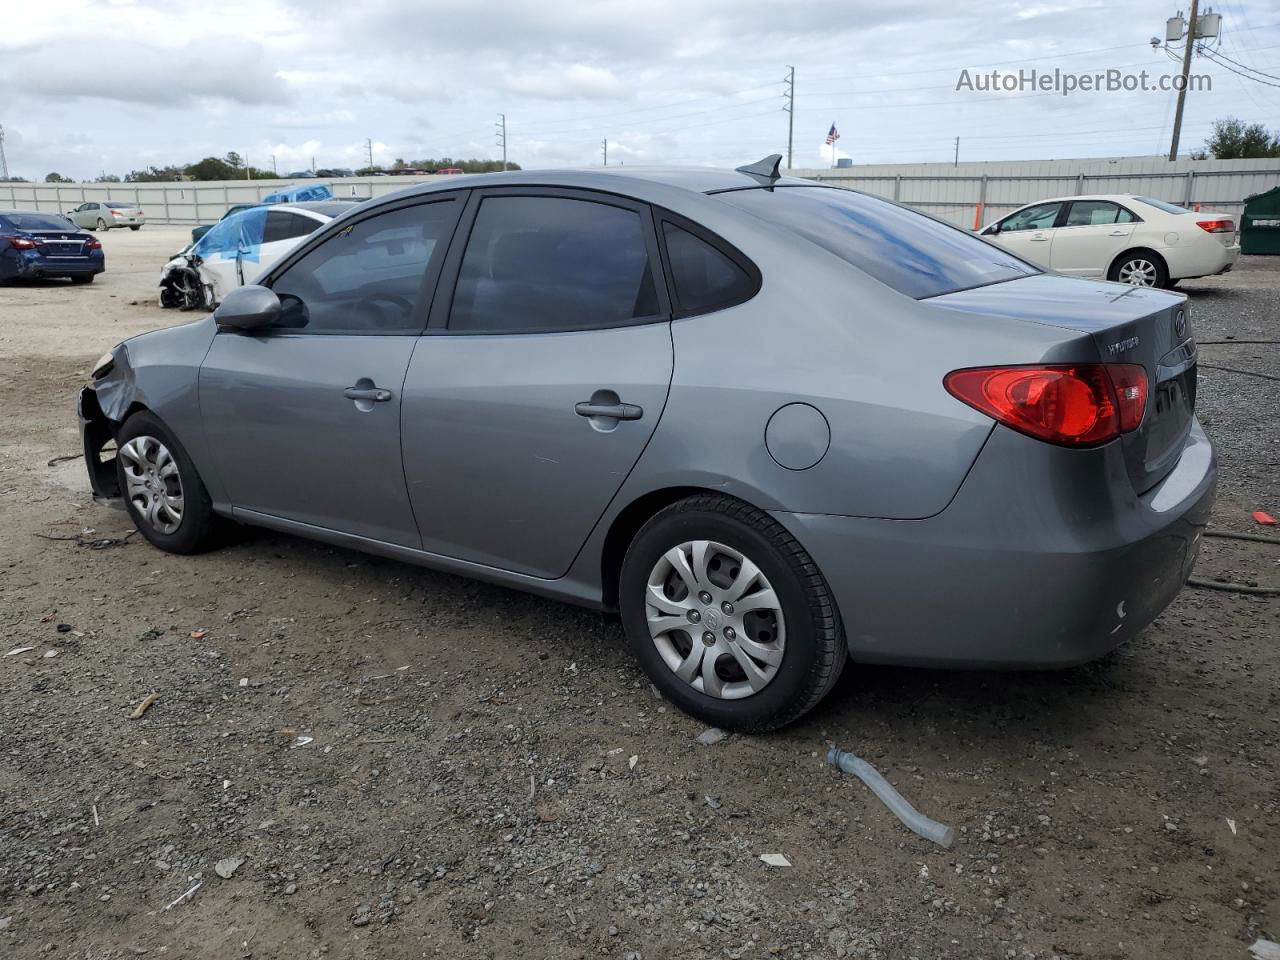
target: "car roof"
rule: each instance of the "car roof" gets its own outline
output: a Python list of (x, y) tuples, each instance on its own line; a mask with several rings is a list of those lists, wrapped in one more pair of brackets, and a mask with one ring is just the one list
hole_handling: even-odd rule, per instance
[(1088, 195), (1079, 195), (1052, 197), (1040, 199), (1022, 205), (1023, 207), (1043, 203), (1077, 201), (1099, 201), (1122, 202), (1143, 202), (1142, 196), (1132, 194), (1090, 194)]
[[(589, 189), (626, 195), (641, 196), (655, 187), (676, 189), (693, 193), (707, 194), (744, 189), (754, 189), (769, 185), (763, 178), (733, 170), (705, 167), (619, 167), (606, 169), (545, 169), (457, 175), (411, 186), (377, 198), (377, 203), (417, 195), (479, 187), (542, 186)], [(773, 185), (782, 186), (822, 186), (815, 181), (781, 176)]]
[(309, 201), (264, 205), (273, 210), (289, 210), (309, 212), (317, 214), (333, 219), (358, 206), (359, 200), (337, 199), (318, 201)]

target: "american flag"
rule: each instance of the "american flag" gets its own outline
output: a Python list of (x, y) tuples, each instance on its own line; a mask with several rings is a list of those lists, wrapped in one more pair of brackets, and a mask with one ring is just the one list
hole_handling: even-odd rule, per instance
[(840, 135), (836, 128), (835, 124), (833, 122), (825, 141), (827, 145), (833, 145), (840, 137)]

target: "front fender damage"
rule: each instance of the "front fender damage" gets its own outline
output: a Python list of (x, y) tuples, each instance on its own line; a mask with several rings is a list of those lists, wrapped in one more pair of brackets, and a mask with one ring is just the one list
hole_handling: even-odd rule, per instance
[(118, 348), (110, 372), (105, 376), (83, 387), (77, 400), (77, 410), (87, 471), (95, 500), (120, 505), (121, 496), (117, 475), (115, 440), (121, 424), (134, 405), (135, 387), (134, 373), (126, 350)]

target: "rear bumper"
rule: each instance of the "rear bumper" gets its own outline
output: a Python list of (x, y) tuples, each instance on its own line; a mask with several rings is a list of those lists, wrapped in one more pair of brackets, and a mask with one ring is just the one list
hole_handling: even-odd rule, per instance
[(1231, 271), (1240, 256), (1240, 247), (1237, 242), (1227, 247), (1211, 237), (1206, 236), (1198, 243), (1180, 247), (1169, 248), (1163, 252), (1169, 269), (1170, 277), (1176, 279), (1215, 275)]
[(1070, 666), (1100, 657), (1144, 628), (1174, 600), (1190, 571), (1216, 495), (1216, 460), (1209, 440), (1195, 421), (1178, 465), (1157, 487), (1140, 496), (1134, 493), (1118, 443), (1090, 452), (1052, 448), (998, 426), (952, 504), (935, 517), (915, 522), (783, 513), (774, 514), (810, 552), (831, 585), (841, 610), (852, 658), (860, 661), (939, 666), (1037, 668)]
[(66, 277), (102, 273), (105, 269), (105, 258), (101, 256), (71, 259), (66, 260), (35, 255), (22, 255), (11, 260), (6, 264), (0, 259), (0, 270), (7, 279), (33, 279), (43, 277)]

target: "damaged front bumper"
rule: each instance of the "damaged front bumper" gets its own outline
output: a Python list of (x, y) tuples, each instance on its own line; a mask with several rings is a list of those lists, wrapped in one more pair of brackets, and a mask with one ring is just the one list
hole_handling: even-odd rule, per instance
[(84, 454), (84, 458), (94, 499), (98, 502), (118, 507), (122, 506), (114, 447), (116, 424), (104, 414), (99, 403), (97, 391), (93, 385), (87, 385), (81, 389), (77, 401), (77, 412)]

